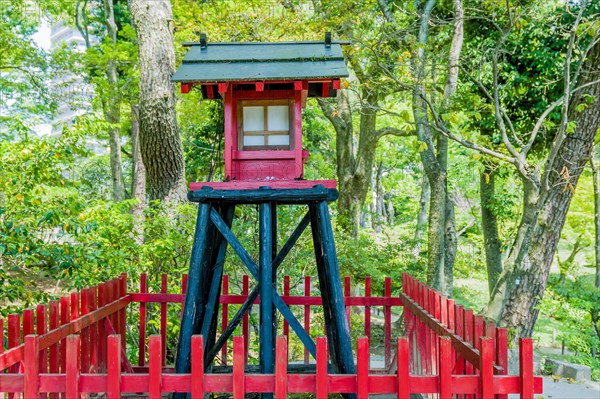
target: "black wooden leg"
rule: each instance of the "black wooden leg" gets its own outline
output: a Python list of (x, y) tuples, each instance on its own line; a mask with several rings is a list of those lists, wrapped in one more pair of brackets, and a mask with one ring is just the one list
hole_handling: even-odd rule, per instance
[[(204, 336), (205, 342), (205, 354), (207, 349), (213, 346), (215, 342), (218, 316), (220, 295), (224, 264), (227, 246), (227, 240), (215, 229), (215, 236), (217, 239), (214, 244), (213, 258), (209, 266), (211, 270), (210, 285), (205, 311), (206, 317), (203, 318), (200, 330), (195, 332)], [(229, 228), (231, 227), (235, 209), (235, 205), (222, 205), (221, 212), (222, 218)], [(205, 367), (209, 366), (208, 362)]]
[[(260, 268), (259, 272), (260, 280), (260, 294), (261, 298), (260, 307), (260, 339), (259, 360), (261, 373), (269, 374), (274, 372), (274, 348), (273, 325), (273, 285), (272, 254), (273, 239), (272, 230), (271, 211), (272, 205), (269, 203), (261, 203), (259, 207), (260, 250)], [(272, 394), (263, 394), (264, 399), (272, 398)]]
[[(329, 314), (326, 315), (328, 343), (335, 372), (343, 374), (355, 374), (355, 368), (350, 340), (349, 329), (346, 318), (339, 269), (327, 202), (323, 201), (315, 205), (311, 205), (311, 221), (313, 225), (313, 238), (315, 242), (315, 254), (319, 271), (319, 278), (323, 301), (324, 311)], [(344, 395), (348, 397), (354, 397), (354, 395)]]
[[(324, 322), (329, 336), (331, 332), (331, 328), (336, 328), (333, 325), (331, 316), (332, 312), (329, 301), (324, 299), (330, 297), (328, 285), (326, 281), (327, 277), (324, 257), (324, 253), (321, 232), (322, 227), (319, 217), (319, 213), (317, 204), (310, 204), (309, 209), (315, 256), (320, 290), (323, 301)], [(337, 359), (336, 358), (330, 350), (330, 354), (333, 359)], [(338, 370), (336, 366), (336, 371)]]
[[(209, 241), (213, 238), (208, 235), (209, 231), (209, 218), (211, 207), (207, 202), (199, 206), (188, 276), (188, 286), (185, 301), (184, 312), (182, 317), (180, 333), (176, 356), (175, 369), (176, 373), (188, 373), (190, 370), (190, 349), (191, 337), (201, 321), (204, 309), (203, 296), (201, 291), (204, 284), (203, 278), (204, 272), (202, 269), (203, 261), (210, 250)], [(185, 398), (185, 394), (175, 394), (173, 398)]]

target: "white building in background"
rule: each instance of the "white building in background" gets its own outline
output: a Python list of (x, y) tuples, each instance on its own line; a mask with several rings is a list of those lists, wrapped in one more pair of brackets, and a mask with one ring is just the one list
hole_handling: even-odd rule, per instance
[[(52, 135), (58, 135), (62, 130), (63, 126), (70, 126), (73, 122), (74, 118), (87, 113), (92, 112), (92, 102), (94, 94), (94, 90), (91, 84), (85, 82), (84, 77), (70, 72), (66, 72), (58, 75), (52, 80), (51, 84), (57, 96), (58, 108), (55, 117), (52, 122)], [(83, 54), (86, 50), (85, 40), (78, 30), (69, 26), (63, 21), (58, 21), (51, 26), (50, 33), (50, 49), (51, 51), (66, 45), (74, 50)], [(96, 145), (92, 145), (94, 152), (96, 152)]]

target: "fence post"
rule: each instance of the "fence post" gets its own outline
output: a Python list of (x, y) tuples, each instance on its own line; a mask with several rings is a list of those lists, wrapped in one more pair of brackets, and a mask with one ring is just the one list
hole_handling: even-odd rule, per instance
[(452, 399), (452, 370), (453, 366), (452, 362), (451, 345), (450, 337), (439, 337), (438, 340), (439, 345), (438, 360), (439, 390), (439, 399)]
[[(47, 330), (47, 306), (41, 304), (36, 307), (36, 334), (41, 335), (45, 334)], [(40, 373), (46, 373), (48, 365), (48, 350), (44, 349), (39, 352), (39, 367)]]
[[(95, 322), (89, 328), (90, 351), (90, 365), (89, 372), (98, 373), (98, 327), (99, 323)], [(88, 289), (88, 301), (89, 311), (92, 312), (96, 311), (98, 307), (97, 304), (97, 286), (94, 286)]]
[(409, 348), (408, 337), (397, 338), (397, 399), (410, 399), (409, 358)]
[(347, 300), (351, 293), (351, 281), (350, 276), (344, 276), (344, 300), (346, 315), (349, 331), (351, 331), (351, 310)]
[(40, 365), (38, 357), (39, 351), (39, 336), (35, 335), (26, 335), (24, 342), (24, 390), (23, 392), (24, 398), (38, 398), (39, 392), (39, 367)]
[(357, 399), (368, 399), (369, 395), (368, 383), (369, 375), (369, 343), (367, 337), (359, 337), (357, 344)]
[(232, 374), (233, 380), (233, 399), (244, 399), (245, 395), (245, 381), (244, 368), (245, 364), (244, 353), (244, 340), (242, 336), (235, 336), (233, 339), (233, 370)]
[(493, 368), (494, 360), (493, 339), (489, 337), (480, 337), (479, 342), (480, 362), (479, 366), (480, 376), (479, 380), (480, 382), (480, 387), (479, 391), (482, 399), (494, 399), (494, 385)]
[[(367, 336), (370, 341), (371, 331), (371, 307), (367, 305), (366, 307), (365, 305), (365, 319), (364, 317), (365, 323), (364, 330), (365, 336)], [(365, 297), (370, 299), (371, 295), (371, 277), (366, 275), (365, 280)]]
[(316, 340), (317, 355), (316, 362), (316, 399), (328, 399), (328, 362), (327, 339), (324, 337), (317, 337)]
[(149, 399), (161, 399), (162, 362), (162, 358), (161, 337), (157, 335), (152, 335), (149, 340), (149, 376), (148, 374), (149, 382)]
[[(246, 365), (248, 361), (249, 339), (249, 317), (248, 312), (243, 316), (242, 323), (242, 334), (244, 338), (244, 356)], [(247, 274), (243, 274), (242, 283), (243, 288), (242, 292), (245, 298), (247, 298), (249, 293), (249, 277)]]
[(287, 378), (288, 356), (288, 345), (287, 336), (278, 336), (276, 340), (276, 365), (275, 369), (276, 373), (275, 384), (275, 399), (283, 399), (287, 398)]
[[(228, 317), (228, 304), (223, 302), (222, 307), (222, 327), (221, 325), (222, 332), (226, 330), (229, 322)], [(229, 294), (229, 276), (225, 274), (222, 277), (222, 289), (221, 298)], [(226, 341), (222, 348), (221, 352), (221, 356), (223, 364), (227, 366), (227, 348), (228, 346)]]
[[(384, 324), (385, 332), (384, 330), (385, 338), (385, 367), (388, 368), (391, 363), (391, 307), (388, 302), (384, 309)], [(386, 276), (385, 281), (385, 289), (384, 293), (387, 300), (391, 299), (391, 278)]]
[[(120, 330), (117, 330), (121, 336), (121, 346), (126, 354), (127, 352), (126, 347), (127, 343), (126, 334), (127, 329), (126, 322), (127, 324), (126, 317), (126, 307), (123, 307), (118, 313)], [(120, 299), (123, 297), (127, 296), (127, 273), (123, 272), (120, 277), (118, 281), (119, 281), (119, 297), (116, 299)]]
[[(166, 365), (166, 340), (167, 318), (167, 302), (162, 302), (160, 306), (161, 312), (160, 330), (162, 345), (162, 366)], [(167, 276), (164, 272), (161, 277), (161, 293), (167, 293)]]
[[(508, 330), (505, 328), (496, 328), (496, 362), (498, 366), (502, 367), (502, 371), (498, 374), (504, 375), (508, 375)], [(509, 395), (503, 394), (498, 394), (496, 399), (507, 399)]]
[(533, 399), (534, 391), (533, 366), (533, 351), (531, 338), (522, 338), (519, 342), (519, 359), (521, 383), (521, 399)]
[(203, 337), (199, 335), (193, 335), (191, 338), (191, 392), (190, 390), (192, 399), (203, 399), (204, 395), (204, 348)]
[(66, 399), (79, 399), (79, 389), (80, 367), (80, 335), (69, 335), (66, 339), (66, 346), (65, 355), (68, 360), (66, 364), (66, 368), (65, 372), (66, 376)]
[[(98, 358), (98, 372), (103, 372), (106, 370), (107, 348), (107, 335), (106, 330), (104, 327), (104, 322), (105, 318), (98, 321), (98, 346), (97, 350)], [(106, 305), (108, 301), (107, 296), (108, 289), (106, 283), (103, 283), (98, 286), (97, 300), (98, 306), (96, 307), (100, 308)]]
[[(144, 366), (145, 362), (145, 353), (146, 331), (146, 326), (147, 306), (146, 302), (142, 301), (140, 303), (140, 317), (139, 334), (138, 363), (139, 366)], [(140, 277), (140, 293), (148, 293), (147, 277), (147, 273), (142, 273)]]
[(121, 395), (121, 359), (120, 336), (116, 334), (112, 334), (108, 336), (107, 343), (107, 395), (108, 399), (119, 399)]
[[(310, 305), (304, 305), (304, 328), (306, 332), (310, 335)], [(311, 292), (310, 294), (311, 276), (304, 276), (304, 297), (310, 297)], [(304, 364), (309, 364), (309, 354), (308, 349), (304, 348)]]
[[(284, 297), (289, 297), (290, 293), (290, 278), (289, 274), (284, 276), (283, 289), (283, 293)], [(283, 334), (287, 337), (289, 337), (289, 323), (285, 319), (284, 317), (283, 324)]]
[[(90, 335), (89, 326), (80, 331), (81, 341), (81, 370), (86, 373), (89, 372), (90, 358), (90, 354), (89, 356), (91, 346), (89, 340)], [(80, 291), (81, 305), (81, 316), (85, 315), (89, 313), (89, 305), (88, 300), (89, 298), (88, 289), (84, 289)]]

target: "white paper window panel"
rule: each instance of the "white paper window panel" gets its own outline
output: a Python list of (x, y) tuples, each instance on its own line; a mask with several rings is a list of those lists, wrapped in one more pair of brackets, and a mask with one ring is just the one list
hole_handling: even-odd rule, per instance
[(265, 131), (264, 118), (264, 106), (244, 106), (243, 109), (243, 119), (244, 131), (252, 132), (255, 131)]
[(282, 106), (268, 106), (268, 131), (289, 131), (289, 106), (286, 105)]
[(263, 146), (265, 145), (264, 140), (264, 136), (259, 135), (255, 136), (245, 135), (243, 138), (243, 142), (244, 146)]
[(279, 145), (289, 145), (289, 135), (269, 135), (268, 138), (268, 145), (274, 145), (272, 146)]

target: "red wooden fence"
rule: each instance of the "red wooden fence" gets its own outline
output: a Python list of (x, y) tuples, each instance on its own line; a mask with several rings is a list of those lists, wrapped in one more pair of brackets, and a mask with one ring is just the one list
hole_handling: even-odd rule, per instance
[[(206, 392), (227, 392), (240, 399), (248, 392), (273, 392), (277, 398), (284, 398), (289, 393), (313, 393), (318, 398), (326, 398), (328, 393), (356, 393), (359, 399), (372, 394), (395, 394), (399, 398), (408, 398), (411, 393), (434, 393), (440, 398), (502, 398), (511, 393), (519, 393), (524, 399), (542, 391), (542, 378), (533, 376), (532, 344), (530, 339), (520, 339), (520, 375), (507, 376), (507, 331), (489, 323), (407, 275), (403, 275), (403, 292), (397, 296), (391, 296), (391, 280), (386, 278), (382, 296), (372, 296), (371, 279), (365, 281), (364, 296), (350, 296), (350, 278), (343, 279), (348, 319), (351, 307), (363, 307), (364, 337), (357, 340), (357, 373), (352, 375), (329, 374), (327, 364), (327, 346), (325, 338), (317, 337), (316, 374), (288, 373), (289, 328), (285, 322), (276, 345), (277, 360), (275, 374), (246, 374), (245, 365), (248, 361), (249, 321), (247, 315), (242, 323), (242, 335), (234, 337), (232, 353), (225, 347), (221, 357), (225, 364), (231, 355), (232, 373), (216, 374), (203, 373), (202, 336), (193, 337), (191, 374), (172, 374), (172, 367), (166, 367), (167, 305), (181, 307), (187, 282), (184, 276), (179, 293), (167, 293), (167, 276), (162, 276), (160, 293), (149, 293), (147, 277), (142, 274), (139, 293), (126, 293), (126, 275), (117, 279), (83, 290), (19, 315), (9, 315), (7, 323), (0, 319), (0, 391), (12, 398), (21, 395), (25, 398), (77, 398), (82, 393), (105, 393), (110, 398), (120, 397), (122, 393), (147, 393), (150, 398), (159, 398), (163, 392), (191, 392), (193, 397), (201, 399)], [(299, 295), (294, 295), (286, 276), (282, 299), (299, 314), (309, 332), (312, 307), (321, 306), (321, 297), (311, 295), (310, 276), (304, 279)], [(384, 329), (384, 370), (370, 369), (371, 307), (383, 307)], [(137, 367), (132, 367), (126, 355), (126, 306), (139, 302), (139, 327), (132, 328), (139, 343)], [(221, 298), (223, 327), (228, 323), (230, 306), (243, 303), (248, 294), (248, 278), (243, 277), (241, 294), (229, 294), (229, 280), (225, 277)], [(147, 337), (150, 302), (159, 304), (158, 334)], [(405, 335), (392, 342), (392, 313), (403, 313), (404, 329), (393, 335)], [(6, 351), (3, 343), (6, 336), (8, 344)], [(308, 363), (308, 353), (303, 358)]]

